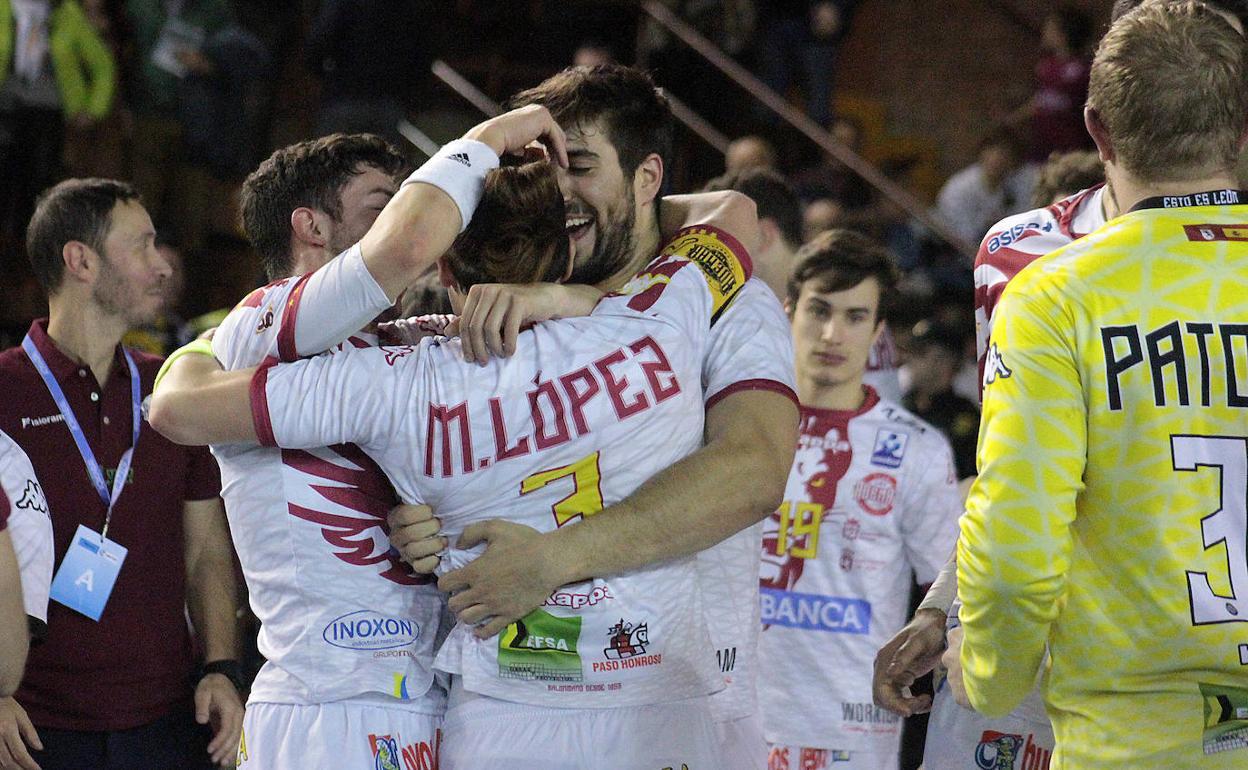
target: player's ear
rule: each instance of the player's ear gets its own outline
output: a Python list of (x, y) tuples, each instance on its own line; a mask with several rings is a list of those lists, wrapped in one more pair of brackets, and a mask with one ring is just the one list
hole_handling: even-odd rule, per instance
[(1109, 137), (1109, 133), (1099, 114), (1093, 107), (1087, 106), (1084, 111), (1084, 120), (1086, 129), (1097, 147), (1100, 160), (1104, 163), (1115, 161), (1115, 153)]
[(653, 202), (657, 197), (662, 186), (664, 172), (663, 161), (658, 154), (652, 153), (642, 160), (635, 170), (633, 180), (634, 194), (637, 205), (645, 205)]
[(300, 207), (291, 212), (291, 229), (293, 238), (299, 243), (306, 245), (318, 247), (324, 247), (328, 240), (326, 228), (328, 223), (323, 221), (324, 215), (308, 207)]
[(449, 267), (445, 257), (440, 257), (437, 261), (438, 278), (440, 285), (449, 290), (456, 289), (458, 285), (457, 281)]

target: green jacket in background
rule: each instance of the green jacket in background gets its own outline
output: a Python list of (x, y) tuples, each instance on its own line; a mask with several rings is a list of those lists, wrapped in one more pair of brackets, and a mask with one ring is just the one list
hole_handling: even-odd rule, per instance
[[(134, 81), (127, 93), (130, 106), (138, 113), (171, 115), (177, 113), (179, 78), (152, 62), (152, 55), (168, 17), (165, 0), (128, 0), (125, 4), (127, 16), (134, 34), (137, 50), (138, 65), (133, 73)], [(183, 23), (201, 30), (206, 39), (233, 23), (233, 14), (226, 0), (185, 0), (177, 17)]]
[[(109, 114), (117, 88), (117, 70), (113, 55), (76, 0), (63, 0), (57, 4), (54, 0), (55, 7), (49, 15), (49, 55), (65, 115), (70, 116), (85, 113), (94, 119), (100, 119)], [(4, 83), (13, 71), (15, 24), (10, 0), (0, 0), (0, 84)]]

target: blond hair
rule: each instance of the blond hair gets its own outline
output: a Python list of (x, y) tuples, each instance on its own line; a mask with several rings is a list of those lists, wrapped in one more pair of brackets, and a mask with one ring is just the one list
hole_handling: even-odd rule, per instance
[(1248, 113), (1248, 95), (1245, 39), (1224, 18), (1200, 1), (1151, 0), (1116, 21), (1100, 43), (1092, 65), (1088, 101), (1108, 133), (1118, 163), (1145, 182), (1184, 181), (1235, 168)]

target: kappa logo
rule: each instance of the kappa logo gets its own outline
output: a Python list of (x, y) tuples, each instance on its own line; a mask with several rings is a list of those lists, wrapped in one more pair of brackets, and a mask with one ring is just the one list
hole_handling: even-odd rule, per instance
[(32, 479), (28, 479), (21, 498), (16, 503), (16, 508), (32, 510), (47, 515), (49, 512), (47, 501), (42, 489), (38, 483)]
[(992, 343), (989, 348), (985, 364), (984, 379), (983, 383), (985, 387), (992, 384), (998, 379), (1009, 379), (1012, 375), (1012, 370), (1005, 364), (1004, 360), (999, 351), (996, 343)]
[(611, 660), (621, 660), (644, 654), (648, 643), (648, 624), (643, 622), (639, 624), (627, 623), (622, 619), (608, 630), (609, 646), (604, 649), (604, 655)]
[(471, 162), (469, 156), (465, 153), (454, 153), (449, 156), (450, 159), (459, 163), (471, 169)]
[(387, 365), (393, 367), (399, 359), (403, 358), (415, 352), (415, 347), (410, 345), (404, 345), (400, 346), (384, 346), (381, 348), (385, 353), (385, 361)]
[(879, 429), (876, 435), (875, 443), (870, 460), (870, 464), (890, 468), (898, 468), (902, 464), (909, 434), (891, 431), (887, 429)]

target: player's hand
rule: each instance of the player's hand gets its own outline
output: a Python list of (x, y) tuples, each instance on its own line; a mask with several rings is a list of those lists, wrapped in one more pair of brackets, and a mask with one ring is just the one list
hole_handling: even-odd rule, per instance
[(536, 530), (526, 526), (501, 520), (491, 520), (468, 526), (458, 540), (457, 547), (467, 549), (483, 542), (488, 543), (484, 554), (465, 566), (444, 575), (439, 581), (439, 588), (451, 594), (448, 607), (463, 624), (476, 626), (475, 635), (483, 639), (496, 635), (509, 625), (540, 606), (560, 583), (549, 575), (548, 565), (554, 564), (558, 555), (547, 553), (547, 540)]
[(942, 664), (948, 669), (947, 680), (951, 693), (958, 704), (969, 709), (973, 708), (965, 691), (960, 656), (961, 647), (964, 634), (963, 630), (960, 626), (949, 630), (947, 634), (948, 647), (941, 659)]
[(447, 547), (447, 539), (440, 535), (441, 525), (429, 506), (403, 504), (392, 509), (387, 517), (390, 530), (389, 538), (392, 545), (416, 573), (431, 574), (440, 563), (440, 555)]
[(945, 633), (946, 615), (937, 609), (919, 609), (912, 620), (888, 641), (879, 651), (875, 659), (872, 686), (875, 704), (905, 717), (930, 711), (932, 699), (929, 694), (911, 695), (907, 691), (917, 679), (933, 669), (945, 648)]
[(515, 354), (518, 335), (523, 325), (552, 319), (588, 315), (602, 296), (602, 292), (590, 286), (536, 283), (532, 284), (478, 284), (469, 288), (459, 320), (458, 328), (465, 360), (485, 364), (492, 356), (505, 358)]
[(457, 320), (457, 316), (446, 314), (431, 314), (397, 319), (379, 324), (378, 331), (390, 335), (398, 344), (413, 345), (428, 337), (442, 335), (451, 336)]
[(200, 724), (210, 724), (213, 731), (213, 737), (207, 748), (214, 764), (220, 767), (235, 767), (243, 723), (244, 707), (237, 690), (229, 678), (221, 674), (207, 674), (198, 683), (194, 697), (196, 722)]
[(11, 697), (0, 699), (0, 770), (40, 770), (40, 766), (32, 759), (26, 746), (39, 750), (44, 748), (24, 709)]
[(510, 153), (523, 155), (527, 145), (535, 141), (540, 142), (546, 149), (550, 158), (564, 168), (568, 167), (568, 161), (565, 135), (546, 108), (539, 105), (528, 105), (490, 119), (474, 127), (465, 134), (464, 138), (480, 141), (488, 145), (499, 155)]

